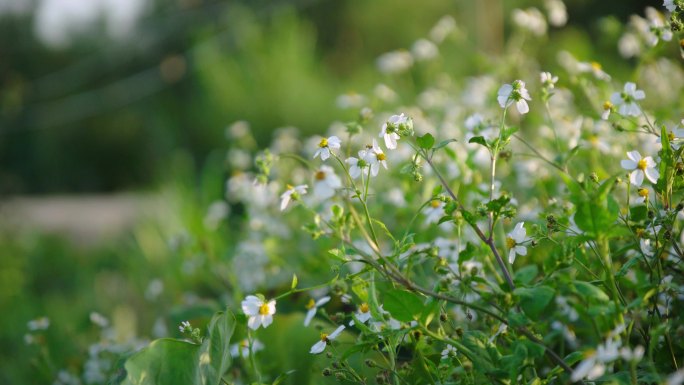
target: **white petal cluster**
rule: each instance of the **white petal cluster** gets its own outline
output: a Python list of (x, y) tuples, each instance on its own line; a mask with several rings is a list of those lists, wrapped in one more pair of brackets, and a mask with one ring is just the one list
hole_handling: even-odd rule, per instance
[(315, 301), (312, 298), (307, 306), (308, 310), (304, 320), (304, 326), (308, 326), (320, 307), (324, 305), (330, 301), (331, 297), (325, 296)]
[(614, 105), (619, 107), (618, 112), (624, 116), (638, 116), (641, 114), (641, 110), (636, 102), (645, 98), (645, 94), (643, 90), (638, 90), (635, 83), (627, 82), (624, 86), (623, 92), (616, 92), (611, 95), (610, 102)]
[(628, 159), (621, 161), (621, 168), (632, 171), (629, 177), (631, 184), (632, 184), (638, 187), (642, 184), (645, 176), (652, 183), (657, 183), (660, 174), (656, 168), (657, 164), (650, 156), (643, 158), (638, 151), (631, 151), (627, 153)]
[(517, 80), (510, 84), (504, 84), (498, 89), (497, 99), (500, 106), (505, 109), (512, 104), (515, 103), (517, 109), (520, 114), (525, 114), (529, 112), (529, 107), (527, 101), (532, 99), (531, 98), (528, 91), (525, 87), (525, 83), (521, 80)]
[(523, 255), (523, 256), (527, 254), (527, 248), (521, 244), (525, 241), (526, 233), (524, 226), (524, 222), (517, 223), (512, 232), (508, 233), (506, 240), (507, 247), (509, 248), (509, 252), (508, 259), (509, 263), (513, 264), (517, 255)]
[(332, 167), (323, 165), (314, 173), (314, 186), (313, 184), (314, 195), (321, 200), (325, 200), (334, 196), (336, 190), (342, 187), (341, 179), (336, 175)]
[(325, 161), (330, 157), (332, 149), (339, 149), (341, 146), (341, 140), (336, 136), (329, 136), (331, 137), (321, 139), (319, 143), (318, 148), (313, 157), (317, 158), (320, 154), (321, 160)]
[(269, 326), (273, 321), (273, 316), (276, 311), (276, 300), (271, 300), (267, 302), (258, 297), (253, 295), (249, 295), (241, 302), (241, 306), (244, 313), (248, 318), (248, 328), (255, 330), (262, 326), (265, 328)]
[(280, 196), (281, 200), (280, 210), (283, 211), (288, 205), (292, 200), (298, 200), (300, 196), (307, 193), (308, 185), (299, 185), (297, 186), (288, 186), (287, 190)]
[(319, 354), (323, 352), (328, 343), (338, 337), (341, 332), (345, 329), (345, 325), (340, 325), (336, 330), (329, 334), (322, 333), (320, 340), (311, 347), (310, 352), (312, 354)]

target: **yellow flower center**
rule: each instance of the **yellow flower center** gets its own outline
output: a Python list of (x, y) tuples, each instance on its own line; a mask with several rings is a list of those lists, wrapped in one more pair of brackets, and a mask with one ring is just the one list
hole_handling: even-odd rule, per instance
[(249, 341), (247, 340), (243, 340), (240, 342), (240, 346), (244, 348), (248, 348), (249, 346)]
[(328, 140), (326, 138), (322, 138), (319, 144), (320, 149), (321, 148), (328, 147)]
[(307, 309), (311, 309), (315, 307), (315, 302), (312, 297), (307, 304), (306, 307)]
[(599, 139), (597, 135), (591, 135), (588, 139), (589, 142), (593, 145), (598, 145), (599, 141)]
[(326, 175), (324, 171), (317, 171), (315, 175), (315, 179), (318, 180), (324, 180)]
[(637, 168), (641, 170), (645, 170), (647, 167), (647, 163), (645, 159), (640, 159), (637, 164)]
[(438, 200), (432, 200), (430, 203), (431, 207), (436, 208), (440, 207), (440, 203), (442, 203)]
[(359, 307), (359, 311), (362, 313), (368, 313), (370, 310), (369, 305), (366, 303), (362, 303)]
[(324, 333), (321, 333), (320, 336), (321, 341), (328, 342), (328, 334)]
[(668, 133), (668, 137), (669, 141), (672, 141), (676, 139), (676, 138), (675, 134), (671, 131)]
[(507, 237), (506, 240), (506, 244), (509, 249), (515, 247), (517, 244), (517, 242), (513, 239), (511, 237)]
[(591, 62), (590, 64), (593, 70), (594, 69), (596, 71), (600, 71), (602, 68), (601, 64), (597, 62), (593, 61), (595, 62)]
[(377, 156), (378, 161), (382, 161), (386, 160), (386, 155), (383, 153), (376, 153), (376, 158)]
[(287, 184), (286, 187), (287, 190), (293, 190), (294, 188), (295, 187), (289, 184)]
[(638, 238), (642, 238), (644, 236), (645, 232), (645, 230), (641, 228), (637, 228), (639, 229), (636, 229), (635, 233)]
[(605, 101), (603, 105), (603, 109), (605, 110), (609, 110), (613, 108), (614, 107), (612, 103), (609, 101)]
[(649, 190), (645, 188), (640, 188), (642, 189), (638, 189), (638, 194), (640, 197), (644, 197), (644, 198), (648, 197), (649, 193)]
[(259, 308), (259, 314), (262, 315), (268, 315), (269, 313), (269, 308), (268, 304), (264, 303)]

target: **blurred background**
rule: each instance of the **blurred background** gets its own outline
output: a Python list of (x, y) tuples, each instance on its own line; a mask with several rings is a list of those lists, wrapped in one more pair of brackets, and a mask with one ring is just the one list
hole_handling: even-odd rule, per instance
[[(0, 383), (50, 383), (60, 368), (82, 368), (90, 342), (99, 338), (100, 328), (93, 326), (92, 311), (108, 315), (121, 335), (153, 336), (154, 326), (160, 336), (188, 317), (187, 306), (159, 322), (158, 315), (187, 301), (188, 292), (205, 297), (218, 296), (223, 286), (200, 274), (179, 274), (186, 260), (169, 256), (169, 233), (194, 238), (193, 254), (213, 255), (196, 240), (211, 239), (214, 244), (231, 244), (230, 235), (208, 234), (203, 223), (208, 205), (225, 196), (225, 180), (231, 169), (225, 150), (233, 145), (229, 128), (236, 121), (248, 121), (255, 141), (243, 144), (249, 152), (269, 144), (274, 134), (293, 127), (303, 135), (324, 132), (332, 121), (350, 121), (357, 116), (354, 100), (380, 82), (405, 91), (397, 97), (414, 99), (394, 76), (379, 73), (377, 58), (385, 52), (411, 47), (417, 39), (426, 36), (439, 19), (448, 14), (457, 22), (452, 51), (442, 51), (442, 59), (455, 77), (475, 76), (491, 69), (491, 59), (501, 52), (512, 27), (509, 15), (514, 8), (545, 7), (545, 1), (509, 0), (429, 0), (418, 3), (407, 0), (232, 0), (0, 0), (0, 309), (4, 310), (0, 330)], [(633, 13), (643, 14), (645, 6), (662, 7), (662, 1), (630, 0), (615, 2), (592, 0), (565, 0), (569, 23), (564, 29), (550, 28), (536, 55), (549, 71), (558, 67), (555, 57), (560, 48), (571, 52), (580, 60), (600, 62), (616, 76), (630, 73), (633, 63), (620, 57), (616, 44), (623, 26)], [(46, 315), (51, 322), (43, 345), (26, 340), (27, 321)], [(199, 303), (192, 314), (207, 315), (216, 305)]]

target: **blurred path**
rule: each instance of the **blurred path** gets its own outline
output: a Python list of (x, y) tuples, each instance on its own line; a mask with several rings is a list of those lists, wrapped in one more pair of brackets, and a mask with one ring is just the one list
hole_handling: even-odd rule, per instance
[(104, 240), (113, 238), (132, 228), (136, 223), (147, 218), (158, 218), (162, 211), (162, 201), (160, 195), (124, 194), (114, 195), (76, 195), (28, 197), (14, 197), (0, 202), (0, 231), (52, 233), (67, 237), (75, 243), (84, 246), (94, 245)]

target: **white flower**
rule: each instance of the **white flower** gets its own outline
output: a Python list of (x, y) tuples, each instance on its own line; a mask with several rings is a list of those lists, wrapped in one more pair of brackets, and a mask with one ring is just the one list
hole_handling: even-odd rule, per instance
[(426, 218), (425, 223), (427, 224), (439, 222), (437, 221), (444, 216), (445, 212), (444, 211), (445, 203), (439, 200), (433, 199), (430, 203), (428, 208), (424, 211)]
[(447, 347), (441, 351), (441, 359), (444, 360), (448, 358), (450, 357), (448, 356), (455, 356), (457, 352), (457, 348), (452, 345), (447, 345)]
[(667, 380), (666, 385), (680, 385), (684, 384), (684, 369), (681, 369), (677, 371), (668, 376)]
[(50, 324), (50, 322), (49, 318), (45, 317), (41, 317), (36, 319), (28, 321), (27, 326), (28, 330), (33, 331), (43, 330), (47, 330)]
[(641, 114), (641, 111), (636, 102), (645, 98), (645, 94), (643, 90), (636, 90), (636, 83), (628, 82), (624, 85), (624, 89), (622, 93), (616, 92), (611, 95), (610, 102), (616, 106), (619, 106), (619, 113), (624, 116), (637, 116)]
[(192, 330), (191, 323), (190, 325), (189, 321), (183, 321), (179, 327), (180, 332), (183, 333), (187, 332), (191, 332)]
[[(365, 323), (371, 318), (371, 314), (370, 307), (367, 303), (363, 302), (358, 308), (358, 310), (355, 315), (355, 316), (361, 323)], [(354, 325), (349, 325), (352, 326)]]
[(400, 130), (409, 129), (410, 125), (412, 128), (412, 122), (410, 118), (402, 113), (399, 115), (392, 115), (383, 125), (379, 137), (384, 137), (385, 144), (388, 149), (396, 149), (397, 145), (397, 141), (400, 137), (399, 133)]
[(350, 157), (344, 161), (349, 165), (349, 175), (354, 179), (358, 178), (362, 174), (363, 170), (370, 165), (364, 160), (362, 155), (366, 155), (364, 151), (360, 151), (360, 158)]
[(532, 100), (527, 90), (523, 81), (519, 80), (515, 80), (512, 84), (505, 84), (500, 87), (497, 98), (498, 102), (502, 108), (506, 108), (514, 102), (516, 103), (516, 107), (519, 113), (524, 114), (529, 113), (529, 107), (526, 100)]
[(414, 57), (418, 61), (426, 61), (435, 58), (439, 53), (437, 46), (432, 42), (426, 39), (418, 39), (412, 46), (411, 51)]
[(276, 300), (271, 300), (267, 302), (254, 295), (249, 295), (240, 303), (244, 314), (248, 316), (248, 327), (254, 330), (258, 329), (260, 326), (267, 327), (273, 322), (273, 315), (276, 311)]
[[(230, 345), (230, 353), (233, 358), (241, 357), (244, 358), (249, 356), (249, 340), (244, 339), (238, 343)], [(255, 353), (264, 349), (264, 344), (257, 340), (252, 341), (252, 352)]]
[(618, 349), (619, 349), (621, 343), (610, 338), (603, 344), (598, 346), (596, 351), (590, 352), (587, 356), (573, 371), (571, 378), (571, 382), (576, 382), (584, 378), (589, 380), (593, 380), (604, 374), (606, 368), (605, 364), (613, 361), (619, 357)]
[(560, 0), (545, 0), (545, 6), (547, 11), (549, 23), (556, 27), (560, 27), (565, 25), (567, 21), (567, 10), (565, 4)]
[(670, 12), (674, 12), (676, 9), (676, 5), (674, 4), (674, 0), (664, 0), (663, 2), (663, 6)]
[(607, 81), (611, 79), (610, 75), (603, 71), (600, 63), (594, 61), (592, 62), (576, 62), (576, 69), (581, 73), (592, 73), (594, 77), (600, 80), (605, 80)]
[(646, 202), (649, 196), (650, 191), (646, 188), (639, 188), (637, 191), (638, 198), (635, 199), (635, 202), (638, 203), (642, 203)]
[[(680, 128), (679, 125), (675, 125), (675, 127), (668, 131), (668, 137), (670, 145), (673, 149), (678, 150), (681, 146), (684, 139), (684, 128)], [(662, 143), (661, 138), (657, 138), (657, 143)], [(684, 118), (681, 122), (682, 125), (684, 125)]]
[(514, 263), (517, 254), (525, 256), (527, 253), (527, 248), (520, 244), (525, 241), (526, 233), (524, 226), (524, 222), (519, 222), (515, 227), (513, 231), (508, 234), (506, 240), (506, 244), (509, 249), (509, 255), (508, 259), (510, 264)]
[(601, 115), (601, 119), (604, 120), (608, 120), (609, 117), (614, 107), (614, 105), (609, 101), (605, 101), (602, 107), (603, 107), (603, 111)]
[(555, 84), (558, 80), (558, 76), (554, 76), (549, 72), (541, 72), (540, 75), (540, 80), (543, 86), (552, 89), (555, 87)]
[(92, 322), (96, 325), (103, 328), (107, 327), (109, 324), (109, 320), (101, 314), (97, 312), (91, 312), (89, 317), (91, 321)]
[(430, 39), (436, 43), (440, 43), (451, 33), (456, 29), (456, 22), (452, 16), (446, 15), (441, 18), (433, 28), (429, 32)]
[(301, 195), (306, 194), (308, 186), (306, 185), (302, 185), (294, 186), (288, 185), (286, 191), (280, 196), (281, 200), (280, 210), (283, 211), (288, 205), (291, 200), (299, 200)]
[(395, 74), (403, 72), (409, 69), (413, 64), (413, 56), (408, 52), (403, 50), (386, 53), (377, 58), (377, 66), (382, 73), (391, 74)]
[(325, 161), (329, 158), (331, 153), (331, 149), (339, 149), (341, 146), (341, 140), (336, 136), (331, 136), (327, 138), (322, 138), (318, 145), (318, 150), (314, 153), (313, 159), (320, 155), (321, 160)]
[(362, 95), (354, 92), (350, 92), (345, 94), (339, 95), (336, 100), (337, 107), (341, 109), (358, 108), (362, 106), (366, 103), (366, 98)]
[(641, 186), (645, 175), (652, 183), (656, 183), (659, 177), (659, 173), (656, 169), (656, 162), (649, 156), (643, 159), (638, 151), (627, 152), (628, 159), (620, 161), (622, 168), (628, 170), (633, 170), (630, 174), (630, 182), (636, 186)]
[(546, 21), (542, 13), (536, 8), (532, 7), (525, 10), (515, 9), (512, 12), (512, 17), (514, 22), (519, 28), (528, 30), (535, 35), (540, 36), (544, 35), (547, 30), (547, 26)]
[(329, 342), (333, 340), (345, 329), (345, 325), (341, 325), (334, 331), (330, 334), (321, 333), (321, 337), (319, 341), (311, 347), (310, 352), (312, 354), (317, 354), (322, 353)]
[(221, 200), (217, 200), (210, 205), (204, 218), (203, 223), (206, 228), (210, 230), (216, 230), (222, 221), (227, 218), (230, 213), (230, 207), (227, 202)]
[(335, 173), (332, 167), (323, 165), (319, 169), (314, 175), (315, 180), (313, 188), (315, 196), (322, 200), (325, 200), (334, 196), (336, 189), (342, 187), (342, 183), (339, 177)]
[(331, 297), (325, 296), (316, 301), (314, 301), (312, 297), (309, 302), (306, 306), (308, 310), (304, 320), (304, 326), (308, 326), (313, 318), (317, 312), (318, 308), (330, 301)]
[(378, 145), (375, 139), (373, 139), (372, 145), (373, 146), (365, 150), (362, 150), (359, 154), (370, 166), (372, 176), (377, 176), (379, 170), (379, 166), (382, 165), (386, 170), (387, 168), (386, 156)]

